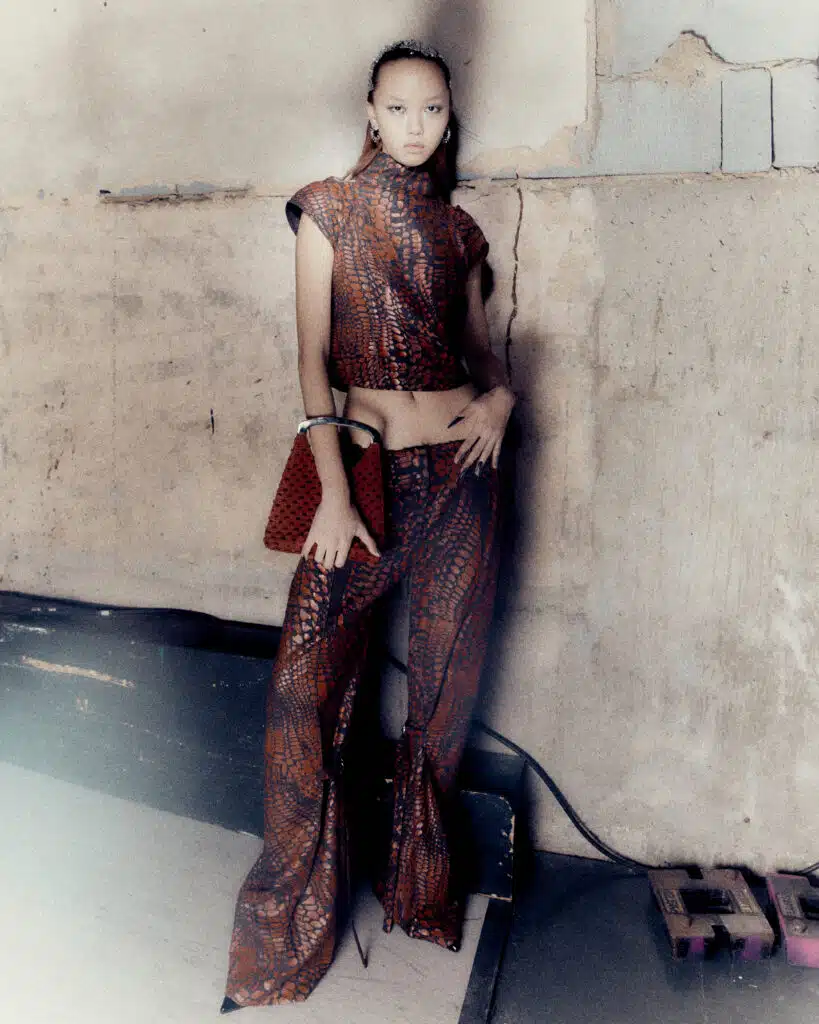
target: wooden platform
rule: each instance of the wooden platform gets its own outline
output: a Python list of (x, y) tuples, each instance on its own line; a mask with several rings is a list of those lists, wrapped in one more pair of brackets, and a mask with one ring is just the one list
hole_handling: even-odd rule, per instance
[(369, 952), (370, 966), (363, 970), (350, 934), (344, 934), (334, 963), (307, 1002), (292, 1006), (248, 1009), (227, 1017), (220, 1017), (235, 899), (240, 883), (260, 849), (259, 839), (125, 800), (0, 762), (0, 814), (2, 821), (0, 913), (5, 938), (0, 966), (3, 1021), (36, 1024), (198, 1024), (209, 1021), (292, 1024), (459, 1024), (488, 900), (474, 896), (468, 906), (463, 945), (458, 955), (410, 938), (398, 929), (387, 935), (382, 932), (380, 907), (368, 891), (361, 891), (355, 908), (359, 934)]

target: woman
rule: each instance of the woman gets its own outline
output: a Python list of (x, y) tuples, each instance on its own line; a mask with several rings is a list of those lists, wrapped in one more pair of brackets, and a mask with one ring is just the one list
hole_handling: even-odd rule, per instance
[[(340, 757), (365, 656), (374, 602), (407, 576), (410, 596), (409, 715), (398, 747), (389, 863), (380, 890), (387, 932), (398, 922), (410, 935), (458, 950), (464, 910), (451, 864), (448, 814), (481, 671), (497, 578), (498, 456), (514, 401), (499, 360), (491, 353), (481, 291), (481, 265), (489, 247), (479, 227), (466, 212), (448, 202), (447, 152), (453, 117), (449, 68), (437, 50), (406, 40), (383, 50), (371, 68), (367, 137), (359, 162), (346, 178), (312, 182), (290, 198), (286, 212), (296, 238), (296, 302), (300, 383), (308, 417), (335, 414), (332, 386), (347, 393), (344, 416), (376, 428), (384, 442), (388, 538), (380, 551), (350, 497), (337, 426), (324, 424), (309, 431), (323, 493), (294, 576), (267, 705), (264, 848), (238, 894), (224, 1010), (305, 999), (329, 967), (335, 947), (339, 849), (344, 823), (340, 802)], [(365, 545), (373, 558), (347, 559), (352, 543)]]

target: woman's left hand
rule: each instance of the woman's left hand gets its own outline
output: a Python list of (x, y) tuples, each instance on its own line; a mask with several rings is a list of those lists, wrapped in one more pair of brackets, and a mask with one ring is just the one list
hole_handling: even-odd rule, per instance
[(467, 433), (455, 457), (455, 463), (461, 463), (461, 475), (472, 466), (478, 464), (477, 473), (491, 457), (493, 467), (497, 468), (502, 443), (506, 428), (515, 400), (513, 392), (506, 386), (500, 385), (488, 392), (476, 397), (467, 405), (450, 425), (460, 422), (466, 425)]

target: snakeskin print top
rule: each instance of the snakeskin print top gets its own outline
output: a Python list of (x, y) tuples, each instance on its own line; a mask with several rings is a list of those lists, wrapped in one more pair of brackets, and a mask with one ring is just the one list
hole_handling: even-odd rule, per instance
[(405, 391), (437, 391), (458, 387), (470, 380), (458, 350), (467, 310), (465, 285), (469, 270), (488, 253), (488, 241), (469, 213), (439, 197), (427, 166), (409, 168), (381, 149), (369, 166), (350, 181), (331, 177), (308, 184), (295, 193), (286, 204), (286, 217), (295, 233), (303, 210), (310, 216), (333, 245), (331, 334), (328, 373), (332, 387), (345, 392), (350, 386)]

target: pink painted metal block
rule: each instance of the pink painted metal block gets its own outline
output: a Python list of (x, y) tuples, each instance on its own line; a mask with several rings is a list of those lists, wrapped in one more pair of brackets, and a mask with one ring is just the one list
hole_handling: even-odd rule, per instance
[(808, 877), (797, 875), (778, 874), (767, 877), (766, 881), (769, 894), (776, 909), (788, 961), (791, 965), (819, 968), (819, 886), (813, 885)]
[(774, 933), (741, 873), (734, 869), (695, 870), (649, 870), (648, 875), (653, 894), (663, 916), (675, 959), (701, 959), (723, 948), (745, 961), (754, 961), (770, 956), (773, 947)]

